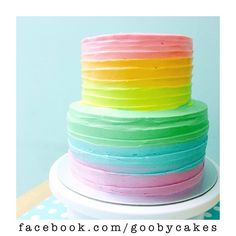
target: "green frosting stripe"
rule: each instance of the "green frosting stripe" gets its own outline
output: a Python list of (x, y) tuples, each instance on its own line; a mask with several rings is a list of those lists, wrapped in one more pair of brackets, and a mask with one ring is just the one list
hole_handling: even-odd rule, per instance
[(191, 100), (189, 103), (176, 109), (169, 110), (153, 111), (136, 111), (116, 109), (99, 107), (95, 107), (83, 105), (78, 101), (72, 103), (69, 108), (69, 114), (72, 114), (77, 117), (80, 117), (81, 115), (93, 118), (103, 119), (106, 118), (122, 119), (123, 120), (130, 119), (134, 118), (135, 119), (141, 118), (140, 119), (144, 118), (149, 120), (150, 119), (167, 119), (177, 117), (175, 118), (192, 115), (196, 115), (203, 112), (207, 112), (207, 105), (204, 103), (200, 101), (195, 100)]
[(144, 145), (154, 144), (159, 145), (163, 145), (172, 143), (188, 141), (206, 134), (208, 130), (207, 107), (204, 103), (192, 99), (192, 102), (177, 109), (162, 111), (127, 111), (108, 108), (104, 108), (85, 106), (77, 102), (73, 103), (70, 107), (67, 118), (68, 120), (68, 133), (76, 138), (96, 144), (117, 145), (123, 146)]
[(190, 124), (189, 125), (173, 127), (170, 126), (165, 128), (159, 128), (154, 127), (151, 129), (143, 129), (131, 128), (127, 127), (127, 129), (122, 130), (122, 132), (119, 130), (123, 127), (120, 127), (119, 125), (112, 130), (111, 126), (103, 128), (102, 126), (97, 126), (89, 124), (88, 125), (88, 126), (80, 124), (81, 123), (70, 123), (68, 126), (68, 132), (71, 133), (96, 137), (101, 137), (114, 139), (129, 140), (135, 140), (152, 139), (163, 138), (172, 136), (176, 136), (180, 134), (185, 135), (183, 134), (188, 134), (192, 132), (197, 131), (202, 128), (208, 128), (208, 122), (206, 121), (202, 121), (204, 122), (194, 124), (194, 122), (189, 122)]
[(139, 147), (147, 145), (164, 146), (169, 144), (173, 144), (178, 143), (190, 141), (201, 137), (205, 135), (207, 135), (208, 128), (205, 128), (205, 129), (192, 133), (186, 135), (182, 135), (165, 138), (160, 139), (156, 139), (136, 140), (123, 140), (115, 139), (97, 138), (92, 136), (88, 136), (69, 133), (69, 135), (74, 136), (74, 137), (84, 141), (98, 145), (119, 146), (130, 146), (135, 147), (135, 146)]

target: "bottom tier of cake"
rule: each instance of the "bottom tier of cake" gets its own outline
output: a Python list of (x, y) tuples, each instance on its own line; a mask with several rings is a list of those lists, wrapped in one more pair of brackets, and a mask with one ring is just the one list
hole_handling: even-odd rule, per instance
[(72, 173), (77, 179), (96, 189), (117, 194), (125, 195), (148, 196), (163, 196), (175, 194), (192, 189), (200, 182), (204, 166), (204, 160), (207, 141), (208, 123), (207, 106), (199, 101), (193, 100), (189, 103), (177, 109), (161, 111), (135, 111), (119, 110), (106, 108), (85, 106), (77, 102), (73, 103), (70, 107), (68, 114), (69, 159)]

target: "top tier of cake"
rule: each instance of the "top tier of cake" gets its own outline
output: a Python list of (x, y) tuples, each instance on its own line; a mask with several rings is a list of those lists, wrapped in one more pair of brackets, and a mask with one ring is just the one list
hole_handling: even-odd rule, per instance
[(113, 35), (105, 35), (87, 38), (82, 41), (82, 78), (83, 82), (82, 87), (82, 104), (119, 109), (134, 110), (164, 110), (177, 108), (188, 103), (191, 99), (192, 58), (192, 39), (188, 37), (180, 35), (152, 34), (115, 34)]

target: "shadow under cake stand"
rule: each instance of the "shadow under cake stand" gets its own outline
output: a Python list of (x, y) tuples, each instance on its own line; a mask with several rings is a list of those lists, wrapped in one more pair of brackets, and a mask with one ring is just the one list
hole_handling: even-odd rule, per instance
[(51, 168), (49, 175), (49, 182), (52, 193), (63, 203), (67, 206), (68, 214), (68, 219), (154, 219), (203, 219), (204, 213), (215, 205), (219, 200), (219, 188), (218, 167), (215, 162), (208, 158), (205, 159), (205, 165), (201, 182), (197, 186), (194, 190), (185, 192), (171, 197), (131, 197), (116, 195), (93, 189), (78, 181), (72, 175), (69, 169), (69, 160), (66, 153), (56, 161)]

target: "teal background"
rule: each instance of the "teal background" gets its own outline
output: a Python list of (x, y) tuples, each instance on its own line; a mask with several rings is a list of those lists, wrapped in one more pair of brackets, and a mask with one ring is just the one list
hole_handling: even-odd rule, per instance
[(80, 42), (82, 38), (100, 34), (127, 32), (143, 32), (185, 34), (193, 38), (194, 48), (193, 88), (192, 97), (206, 102), (209, 107), (209, 117), (210, 125), (207, 155), (218, 162), (219, 158), (219, 17), (17, 17), (16, 21), (17, 71), (17, 142), (17, 196), (48, 178), (48, 173), (51, 166), (58, 157), (67, 151), (66, 124), (66, 114), (68, 107), (71, 102), (80, 98)]

